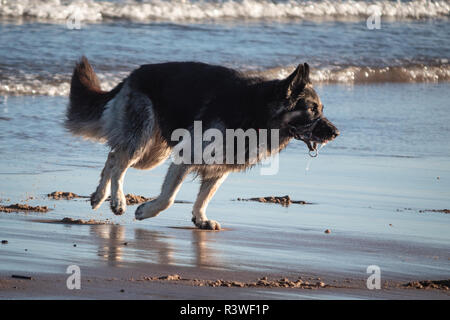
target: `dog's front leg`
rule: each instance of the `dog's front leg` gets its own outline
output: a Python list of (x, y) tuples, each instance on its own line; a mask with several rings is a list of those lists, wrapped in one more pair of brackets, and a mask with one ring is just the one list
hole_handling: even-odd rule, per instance
[(155, 199), (151, 201), (147, 202), (143, 204), (138, 207), (135, 213), (135, 219), (140, 220), (157, 216), (160, 212), (168, 208), (172, 205), (184, 179), (190, 171), (190, 167), (188, 165), (180, 164), (176, 164), (172, 163), (169, 168), (164, 181), (160, 195)]
[(227, 173), (220, 177), (209, 178), (202, 180), (199, 192), (193, 208), (192, 216), (192, 221), (198, 228), (203, 229), (216, 230), (220, 230), (221, 228), (220, 224), (216, 221), (212, 220), (208, 220), (206, 213), (206, 209), (209, 202), (219, 187), (223, 182), (226, 178), (228, 174)]

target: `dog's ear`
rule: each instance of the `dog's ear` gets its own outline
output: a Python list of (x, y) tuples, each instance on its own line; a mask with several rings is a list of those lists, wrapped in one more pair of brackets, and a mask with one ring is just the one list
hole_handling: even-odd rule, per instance
[(310, 83), (309, 73), (310, 73), (309, 65), (306, 63), (302, 64), (299, 64), (295, 71), (286, 78), (283, 82), (283, 88), (287, 96), (289, 97), (294, 94), (301, 92), (307, 83)]

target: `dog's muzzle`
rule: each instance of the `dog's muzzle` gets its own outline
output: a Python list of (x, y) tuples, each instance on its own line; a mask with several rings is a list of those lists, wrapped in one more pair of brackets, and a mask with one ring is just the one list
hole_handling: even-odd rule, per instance
[(317, 156), (317, 149), (319, 143), (323, 146), (327, 143), (335, 139), (340, 133), (338, 129), (327, 119), (323, 117), (320, 117), (307, 125), (297, 129), (293, 134), (295, 139), (304, 141), (308, 148), (310, 156), (314, 157)]

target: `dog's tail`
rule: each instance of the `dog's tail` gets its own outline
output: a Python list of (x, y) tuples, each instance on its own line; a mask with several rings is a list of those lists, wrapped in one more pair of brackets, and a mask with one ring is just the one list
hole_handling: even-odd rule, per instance
[(86, 138), (101, 140), (103, 137), (100, 119), (104, 110), (106, 103), (114, 97), (121, 88), (122, 83), (117, 86), (112, 90), (108, 92), (102, 91), (100, 85), (98, 78), (86, 57), (83, 56), (79, 62), (75, 66), (71, 80), (71, 84), (69, 101), (69, 105), (66, 113), (65, 126), (70, 132), (76, 135), (80, 135)]

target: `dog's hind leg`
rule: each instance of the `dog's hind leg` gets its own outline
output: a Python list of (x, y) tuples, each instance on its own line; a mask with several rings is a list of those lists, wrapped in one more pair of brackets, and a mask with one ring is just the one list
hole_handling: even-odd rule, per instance
[(114, 214), (118, 215), (122, 215), (126, 210), (126, 199), (123, 193), (123, 182), (125, 174), (127, 170), (133, 163), (132, 158), (131, 160), (127, 151), (114, 151), (114, 165), (111, 170), (111, 196), (110, 207)]
[(110, 152), (106, 161), (100, 177), (100, 182), (95, 192), (92, 194), (90, 198), (92, 209), (97, 210), (106, 199), (110, 191), (111, 173), (112, 169), (114, 165), (114, 158), (115, 156), (113, 152)]
[(135, 216), (137, 220), (141, 220), (159, 215), (158, 214), (162, 211), (168, 208), (172, 205), (184, 179), (190, 171), (190, 166), (182, 164), (176, 164), (172, 163), (169, 168), (166, 175), (162, 188), (160, 195), (155, 199), (151, 201), (145, 203), (139, 206), (135, 212)]
[(203, 179), (200, 188), (198, 195), (193, 208), (192, 216), (192, 221), (198, 228), (203, 229), (216, 230), (220, 230), (221, 228), (220, 224), (216, 221), (208, 219), (206, 215), (206, 209), (209, 202), (219, 187), (224, 181), (228, 175), (228, 173), (226, 173), (221, 176), (217, 177), (212, 177), (205, 179)]
[(123, 194), (123, 179), (127, 169), (132, 165), (132, 161), (130, 160), (126, 151), (111, 151), (108, 156), (107, 160), (101, 174), (100, 182), (95, 192), (91, 196), (91, 205), (94, 210), (98, 209), (100, 206), (106, 199), (110, 190), (111, 190), (111, 204), (110, 202), (111, 210), (117, 215), (122, 215), (126, 210), (126, 200)]

